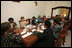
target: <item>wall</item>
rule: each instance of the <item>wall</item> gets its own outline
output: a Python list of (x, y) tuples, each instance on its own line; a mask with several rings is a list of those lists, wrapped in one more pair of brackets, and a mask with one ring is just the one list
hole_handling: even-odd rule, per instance
[(38, 1), (38, 3), (39, 3), (37, 7), (35, 6), (34, 1), (30, 2), (32, 1), (22, 1), (19, 3), (14, 2), (10, 1), (2, 1), (1, 4), (1, 22), (9, 21), (8, 20), (9, 17), (13, 17), (15, 22), (18, 24), (18, 28), (19, 26), (19, 21), (21, 16), (24, 16), (26, 18), (24, 19), (31, 18), (34, 16), (38, 17), (36, 16), (40, 15), (43, 15), (43, 9), (42, 11), (43, 7), (44, 9), (43, 2)]
[(50, 18), (51, 16), (51, 9), (58, 6), (66, 6), (71, 7), (71, 1), (50, 1), (46, 2), (46, 4), (45, 15)]
[(1, 24), (3, 22), (7, 22), (9, 17), (13, 17), (15, 22), (16, 22), (19, 28), (19, 21), (21, 16), (24, 16), (26, 18), (24, 19), (30, 18), (34, 17), (32, 16), (38, 17), (38, 15), (42, 15), (41, 16), (45, 15), (50, 18), (51, 16), (51, 8), (58, 6), (67, 6), (71, 7), (71, 2), (69, 1), (36, 1), (38, 2), (38, 6), (36, 7), (34, 3), (34, 1), (22, 1), (19, 3), (14, 2), (10, 1), (1, 1)]

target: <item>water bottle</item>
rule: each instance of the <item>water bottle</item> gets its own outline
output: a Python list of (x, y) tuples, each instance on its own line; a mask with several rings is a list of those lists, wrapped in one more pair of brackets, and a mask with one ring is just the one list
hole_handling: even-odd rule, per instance
[(25, 26), (25, 33), (26, 31), (26, 24)]
[(40, 24), (38, 24), (38, 31), (40, 28)]

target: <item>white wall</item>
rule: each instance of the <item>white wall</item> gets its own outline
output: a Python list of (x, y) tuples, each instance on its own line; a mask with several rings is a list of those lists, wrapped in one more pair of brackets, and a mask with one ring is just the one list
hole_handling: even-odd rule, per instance
[(40, 16), (46, 15), (48, 18), (48, 16), (51, 17), (51, 8), (58, 6), (67, 6), (71, 7), (71, 2), (69, 1), (53, 1), (55, 2), (51, 1), (36, 1), (38, 2), (38, 6), (36, 7), (34, 3), (34, 1), (22, 1), (19, 3), (14, 2), (10, 1), (1, 1), (1, 23), (4, 22), (8, 21), (9, 16), (10, 17), (13, 17), (15, 22), (18, 24), (18, 28), (19, 26), (19, 21), (21, 16), (24, 16), (26, 20), (28, 18), (32, 18), (32, 16), (34, 16), (38, 17), (38, 15), (42, 15)]
[(19, 20), (21, 16), (24, 16), (26, 18), (24, 19), (31, 18), (34, 16), (38, 17), (36, 16), (41, 15), (43, 15), (43, 9), (42, 11), (43, 7), (43, 2), (38, 1), (38, 3), (39, 3), (37, 7), (35, 6), (34, 1), (22, 1), (19, 3), (14, 2), (10, 1), (2, 1), (1, 4), (1, 22), (9, 21), (8, 20), (9, 17), (13, 17), (15, 21), (18, 25), (19, 28)]
[(50, 19), (51, 16), (51, 9), (58, 6), (66, 6), (71, 7), (71, 1), (48, 1), (47, 3), (46, 1), (46, 5), (45, 14), (47, 17), (48, 15)]

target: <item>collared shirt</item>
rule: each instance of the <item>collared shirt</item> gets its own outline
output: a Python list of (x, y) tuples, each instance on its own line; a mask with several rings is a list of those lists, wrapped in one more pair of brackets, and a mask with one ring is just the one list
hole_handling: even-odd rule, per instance
[(13, 23), (10, 23), (11, 28), (13, 28)]
[(17, 26), (17, 25), (14, 21), (13, 23), (9, 23), (11, 27), (12, 28), (16, 28)]
[(20, 21), (20, 27), (24, 27), (26, 23), (26, 21), (22, 21), (21, 23)]

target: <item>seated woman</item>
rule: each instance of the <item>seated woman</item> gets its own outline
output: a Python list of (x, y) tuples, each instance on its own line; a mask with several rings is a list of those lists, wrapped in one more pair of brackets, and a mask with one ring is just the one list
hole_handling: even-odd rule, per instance
[(34, 17), (32, 17), (32, 25), (36, 25), (36, 18)]
[(9, 18), (8, 20), (11, 27), (12, 28), (16, 29), (17, 28), (17, 24), (15, 23), (13, 18)]
[(47, 19), (45, 15), (44, 15), (42, 19), (43, 19), (44, 23)]
[(4, 36), (5, 30), (6, 32), (8, 28), (9, 30), (10, 24), (7, 22), (3, 22), (5, 23), (1, 23), (1, 37)]
[(43, 21), (40, 15), (39, 15), (37, 19), (38, 24), (39, 23), (43, 22)]
[(26, 22), (25, 20), (24, 22), (24, 17), (21, 17), (21, 20), (19, 21), (20, 27), (21, 28), (25, 26)]
[(62, 29), (62, 28), (59, 21), (57, 20), (59, 19), (54, 19), (53, 28), (52, 26), (53, 31), (53, 35), (54, 35), (56, 39), (58, 38)]
[(49, 27), (51, 27), (51, 25), (50, 21), (46, 20), (44, 24), (44, 27), (47, 29), (44, 29), (43, 33), (38, 33), (37, 35), (39, 39), (37, 43), (32, 46), (34, 47), (54, 47), (54, 39), (55, 39), (53, 35), (53, 30)]
[[(3, 23), (8, 25), (6, 25), (1, 27), (1, 29), (4, 30), (0, 32), (5, 32), (3, 34), (5, 35), (1, 36), (1, 47), (24, 47), (24, 46), (21, 41), (21, 37), (17, 32), (15, 35), (14, 30), (11, 30), (10, 25), (10, 24), (6, 22), (7, 23)], [(3, 28), (2, 29), (2, 27), (3, 27)]]

